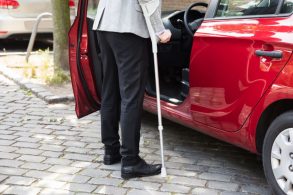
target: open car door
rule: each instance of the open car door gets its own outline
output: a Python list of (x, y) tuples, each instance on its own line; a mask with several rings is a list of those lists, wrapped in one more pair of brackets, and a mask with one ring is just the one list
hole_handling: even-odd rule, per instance
[(72, 84), (75, 100), (75, 107), (76, 113), (78, 118), (81, 118), (96, 111), (100, 110), (100, 96), (102, 81), (102, 70), (101, 61), (99, 55), (99, 49), (98, 45), (95, 31), (91, 31), (92, 24), (92, 20), (87, 19), (87, 14), (88, 0), (79, 0), (77, 16), (69, 32), (69, 59), (71, 76)]

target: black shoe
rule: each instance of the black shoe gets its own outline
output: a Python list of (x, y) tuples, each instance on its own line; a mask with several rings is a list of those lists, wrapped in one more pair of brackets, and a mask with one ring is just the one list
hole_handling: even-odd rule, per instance
[(142, 159), (140, 159), (139, 162), (134, 165), (127, 166), (129, 165), (124, 166), (122, 162), (121, 175), (121, 177), (124, 179), (129, 179), (137, 177), (141, 177), (157, 175), (161, 173), (161, 164), (157, 164), (153, 165), (148, 164)]
[(120, 152), (120, 147), (111, 148), (109, 147), (105, 147), (105, 153), (104, 157), (103, 162), (105, 165), (111, 165), (121, 162), (122, 155), (121, 157)]
[(111, 165), (121, 162), (121, 158), (122, 158), (120, 154), (119, 153), (114, 155), (106, 154), (105, 153), (104, 158), (103, 163), (106, 165)]

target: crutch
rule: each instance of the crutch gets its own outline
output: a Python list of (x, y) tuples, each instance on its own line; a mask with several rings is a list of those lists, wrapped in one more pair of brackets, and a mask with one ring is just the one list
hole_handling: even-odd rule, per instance
[(146, 21), (147, 26), (150, 36), (152, 44), (152, 49), (154, 58), (154, 62), (155, 76), (157, 104), (158, 120), (158, 128), (160, 136), (160, 140), (161, 158), (162, 163), (161, 174), (162, 177), (166, 177), (167, 175), (165, 164), (164, 155), (163, 134), (162, 116), (161, 112), (160, 91), (159, 81), (158, 66), (158, 59), (157, 55), (158, 51), (158, 45), (157, 47), (158, 40), (154, 30), (151, 24), (150, 17), (157, 9), (160, 5), (160, 1), (158, 0), (152, 0), (146, 3), (142, 2), (139, 1), (140, 4)]

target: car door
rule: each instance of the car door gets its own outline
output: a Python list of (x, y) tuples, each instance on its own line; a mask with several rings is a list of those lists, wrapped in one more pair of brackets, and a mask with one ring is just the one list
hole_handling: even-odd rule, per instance
[(100, 56), (99, 48), (97, 40), (96, 31), (92, 30), (93, 23), (93, 19), (87, 16), (88, 8), (88, 0), (79, 0), (78, 7), (77, 15), (71, 28), (69, 32), (69, 58), (71, 73), (72, 81), (74, 92), (76, 105), (76, 109), (78, 117), (82, 117), (100, 109), (100, 102), (101, 98), (100, 95), (102, 84), (102, 66)]
[(267, 89), (271, 86), (278, 75), (289, 59), (292, 53), (293, 35), (292, 7), (292, 0), (258, 0), (254, 1), (238, 0), (212, 0), (204, 22), (195, 34), (190, 65), (190, 83), (191, 113), (194, 121), (202, 123), (212, 127), (227, 131), (236, 131), (240, 129), (249, 116), (260, 99)]

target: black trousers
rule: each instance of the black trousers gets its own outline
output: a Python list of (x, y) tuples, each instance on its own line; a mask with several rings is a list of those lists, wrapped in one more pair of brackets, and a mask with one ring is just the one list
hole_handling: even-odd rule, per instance
[[(147, 67), (149, 63), (148, 52), (148, 39), (145, 39), (130, 33), (119, 33), (98, 31), (98, 39), (101, 51), (101, 56), (103, 67), (103, 77), (101, 114), (101, 121), (102, 141), (107, 149), (114, 149), (120, 147), (120, 151), (122, 156), (122, 163), (127, 164), (133, 163), (138, 159), (142, 110), (147, 72)], [(122, 142), (120, 146), (118, 129), (119, 131), (119, 122), (120, 120)]]

